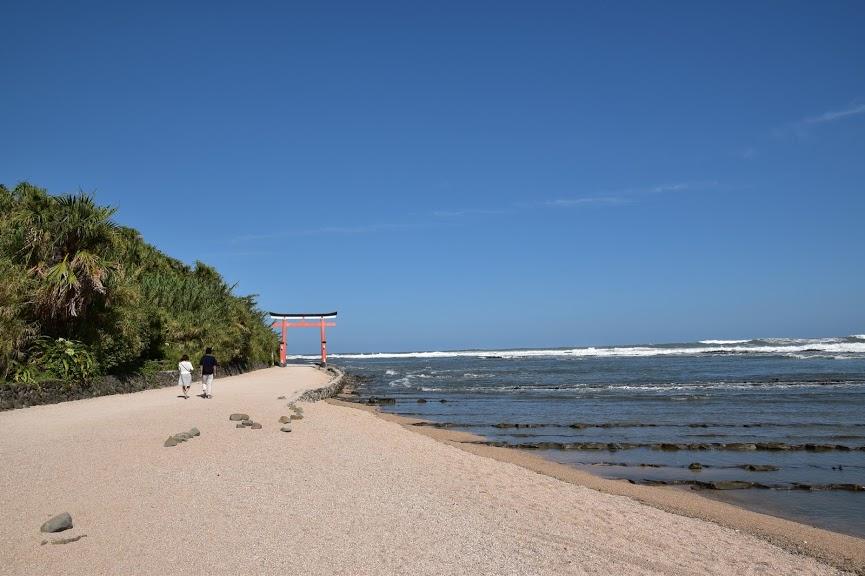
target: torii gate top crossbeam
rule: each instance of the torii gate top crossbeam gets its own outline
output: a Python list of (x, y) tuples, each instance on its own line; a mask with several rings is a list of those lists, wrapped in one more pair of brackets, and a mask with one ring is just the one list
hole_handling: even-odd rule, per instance
[(337, 316), (337, 312), (319, 313), (279, 313), (270, 311), (269, 314), (272, 318), (330, 318)]

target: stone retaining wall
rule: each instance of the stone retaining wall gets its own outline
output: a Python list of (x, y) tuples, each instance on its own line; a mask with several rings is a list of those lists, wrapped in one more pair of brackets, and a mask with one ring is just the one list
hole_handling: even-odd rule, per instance
[(314, 402), (333, 397), (337, 395), (341, 392), (344, 385), (345, 374), (340, 370), (332, 366), (325, 369), (334, 376), (324, 387), (304, 392), (298, 399), (298, 401), (307, 402)]
[[(106, 376), (98, 379), (86, 386), (82, 386), (58, 380), (47, 381), (37, 384), (20, 384), (12, 382), (0, 382), (0, 411), (37, 405), (56, 403), (114, 394), (129, 393), (178, 385), (178, 371), (161, 371), (147, 375), (138, 374), (123, 376)], [(219, 368), (218, 376), (231, 376), (258, 369), (267, 368), (267, 365), (255, 365), (248, 369), (234, 365)], [(192, 379), (197, 382), (201, 378), (194, 374)]]

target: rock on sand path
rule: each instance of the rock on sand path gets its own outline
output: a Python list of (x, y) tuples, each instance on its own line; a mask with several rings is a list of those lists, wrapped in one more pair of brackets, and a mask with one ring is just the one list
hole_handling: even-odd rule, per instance
[[(623, 497), (607, 495), (550, 478), (510, 464), (479, 457), (406, 430), (363, 411), (321, 403), (305, 405), (304, 416), (288, 435), (280, 431), (279, 417), (286, 414), (286, 405), (306, 389), (320, 387), (329, 376), (308, 366), (271, 369), (216, 381), (214, 399), (178, 399), (176, 389), (155, 390), (0, 413), (0, 574), (11, 574), (527, 574), (837, 574), (835, 570), (806, 557), (795, 556), (758, 539), (702, 521), (666, 513)], [(43, 546), (39, 525), (62, 510), (71, 512), (76, 527), (61, 534), (86, 537), (63, 545)], [(195, 426), (202, 435), (172, 448), (163, 448), (166, 435)], [(245, 412), (264, 426), (261, 430), (237, 429), (229, 414)]]

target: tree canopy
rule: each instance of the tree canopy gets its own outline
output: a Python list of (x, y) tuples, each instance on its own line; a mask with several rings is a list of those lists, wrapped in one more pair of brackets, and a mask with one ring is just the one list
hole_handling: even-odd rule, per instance
[(98, 204), (85, 193), (55, 196), (31, 184), (22, 183), (10, 189), (0, 184), (0, 337), (0, 374), (4, 379), (31, 382), (52, 378), (85, 380), (100, 374), (129, 374), (160, 363), (171, 367), (183, 353), (193, 355), (212, 345), (220, 363), (246, 366), (270, 362), (277, 342), (253, 296), (237, 296), (216, 270), (198, 261), (192, 267), (166, 255), (144, 241), (136, 230), (118, 225), (112, 220), (116, 210)]

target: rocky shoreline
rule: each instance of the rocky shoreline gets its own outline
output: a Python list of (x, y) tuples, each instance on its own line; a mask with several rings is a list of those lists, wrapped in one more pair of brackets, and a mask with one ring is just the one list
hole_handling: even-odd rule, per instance
[(342, 393), (343, 389), (346, 384), (346, 376), (344, 372), (332, 366), (324, 368), (319, 368), (333, 375), (331, 379), (325, 386), (305, 392), (296, 400), (302, 402), (315, 402), (336, 396)]
[(643, 448), (648, 449), (666, 451), (705, 451), (714, 450), (737, 451), (797, 451), (820, 452), (838, 451), (840, 452), (865, 451), (865, 446), (851, 446), (839, 444), (790, 444), (782, 442), (730, 443), (713, 442), (709, 443), (639, 443), (615, 442), (554, 442), (548, 441), (515, 443), (503, 441), (477, 441), (476, 443), (490, 446), (528, 450), (577, 450), (592, 451), (605, 450), (613, 452), (623, 450)]
[[(615, 421), (590, 423), (579, 422), (571, 423), (553, 423), (509, 422), (488, 423), (436, 422), (430, 422), (418, 425), (432, 426), (439, 428), (476, 428), (489, 427), (505, 429), (566, 428), (579, 430), (593, 428), (603, 429), (620, 428), (750, 428), (829, 427), (834, 427), (838, 425), (824, 422), (804, 423), (762, 423), (758, 422), (741, 424), (706, 422), (672, 423)], [(396, 404), (396, 399), (371, 396), (366, 402), (376, 404)], [(849, 425), (858, 428), (865, 428), (865, 424), (854, 424)], [(427, 399), (417, 399), (418, 403), (426, 403)]]

